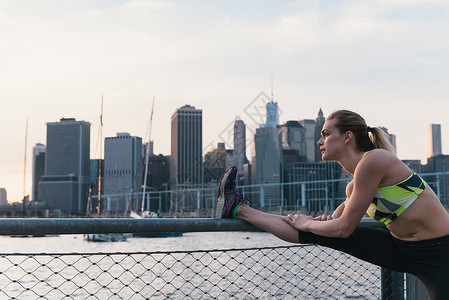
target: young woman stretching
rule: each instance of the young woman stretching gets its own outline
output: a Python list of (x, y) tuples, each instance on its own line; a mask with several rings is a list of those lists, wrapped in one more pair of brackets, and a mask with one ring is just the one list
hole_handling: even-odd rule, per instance
[[(413, 172), (402, 162), (395, 155), (385, 133), (381, 129), (368, 127), (364, 119), (356, 113), (344, 110), (333, 112), (325, 121), (318, 144), (324, 161), (336, 161), (353, 176), (353, 180), (347, 185), (346, 191), (347, 199), (330, 215), (322, 215), (315, 218), (301, 214), (283, 216), (265, 213), (249, 207), (236, 189), (235, 180), (237, 169), (231, 166), (221, 178), (215, 212), (215, 218), (239, 218), (286, 241), (294, 243), (312, 243), (332, 248), (349, 254), (366, 261), (395, 271), (414, 274), (424, 283), (432, 300), (449, 300), (449, 215), (433, 191), (420, 176)], [(356, 227), (365, 213), (374, 219), (385, 224), (388, 230), (372, 228)]]

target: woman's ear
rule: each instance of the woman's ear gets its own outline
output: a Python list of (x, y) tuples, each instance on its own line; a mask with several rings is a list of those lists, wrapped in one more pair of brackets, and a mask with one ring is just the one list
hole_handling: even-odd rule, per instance
[(351, 131), (347, 131), (346, 133), (345, 131), (344, 138), (345, 143), (349, 143), (352, 139), (353, 137), (353, 133)]

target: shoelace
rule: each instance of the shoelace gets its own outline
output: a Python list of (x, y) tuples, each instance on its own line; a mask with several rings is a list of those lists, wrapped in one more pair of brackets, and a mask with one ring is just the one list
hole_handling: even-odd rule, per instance
[(253, 202), (252, 204), (252, 201), (247, 198), (242, 195), (244, 194), (238, 193), (237, 194), (237, 200), (242, 202), (247, 205), (252, 206)]

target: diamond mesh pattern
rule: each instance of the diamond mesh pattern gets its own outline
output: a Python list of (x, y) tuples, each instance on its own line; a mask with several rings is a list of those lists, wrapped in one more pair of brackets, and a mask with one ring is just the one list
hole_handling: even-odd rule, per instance
[(0, 254), (0, 298), (15, 299), (148, 299), (321, 299), (381, 299), (380, 268), (337, 251), (310, 245), (296, 245), (289, 247), (280, 247), (201, 251), (110, 253), (80, 253), (62, 254), (58, 253), (26, 254)]

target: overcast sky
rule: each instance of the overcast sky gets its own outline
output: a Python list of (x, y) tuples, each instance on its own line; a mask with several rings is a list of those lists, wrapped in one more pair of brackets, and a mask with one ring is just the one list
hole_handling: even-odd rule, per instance
[(307, 119), (315, 119), (321, 107), (325, 115), (342, 108), (358, 111), (370, 126), (384, 126), (397, 136), (398, 156), (402, 159), (420, 159), (426, 164), (425, 127), (428, 123), (442, 124), (443, 154), (449, 148), (449, 2), (434, 0), (371, 0), (239, 1), (188, 0), (184, 1), (113, 1), (1, 0), (0, 5), (0, 123), (1, 127), (0, 186), (7, 188), (9, 202), (20, 200), (23, 196), (26, 119), (30, 120), (28, 130), (26, 194), (31, 193), (31, 149), (37, 143), (46, 143), (46, 123), (58, 121), (63, 117), (71, 117), (91, 123), (91, 158), (99, 157), (98, 136), (101, 97), (104, 97), (103, 136), (115, 136), (117, 132), (126, 132), (146, 139), (152, 102), (155, 97), (152, 137), (155, 153), (170, 154), (170, 117), (176, 109), (187, 104), (203, 110), (203, 148), (207, 149), (226, 138), (226, 130), (238, 115), (251, 128), (256, 128), (265, 97), (260, 92), (271, 97), (273, 81), (274, 98), (281, 110), (280, 121)]

